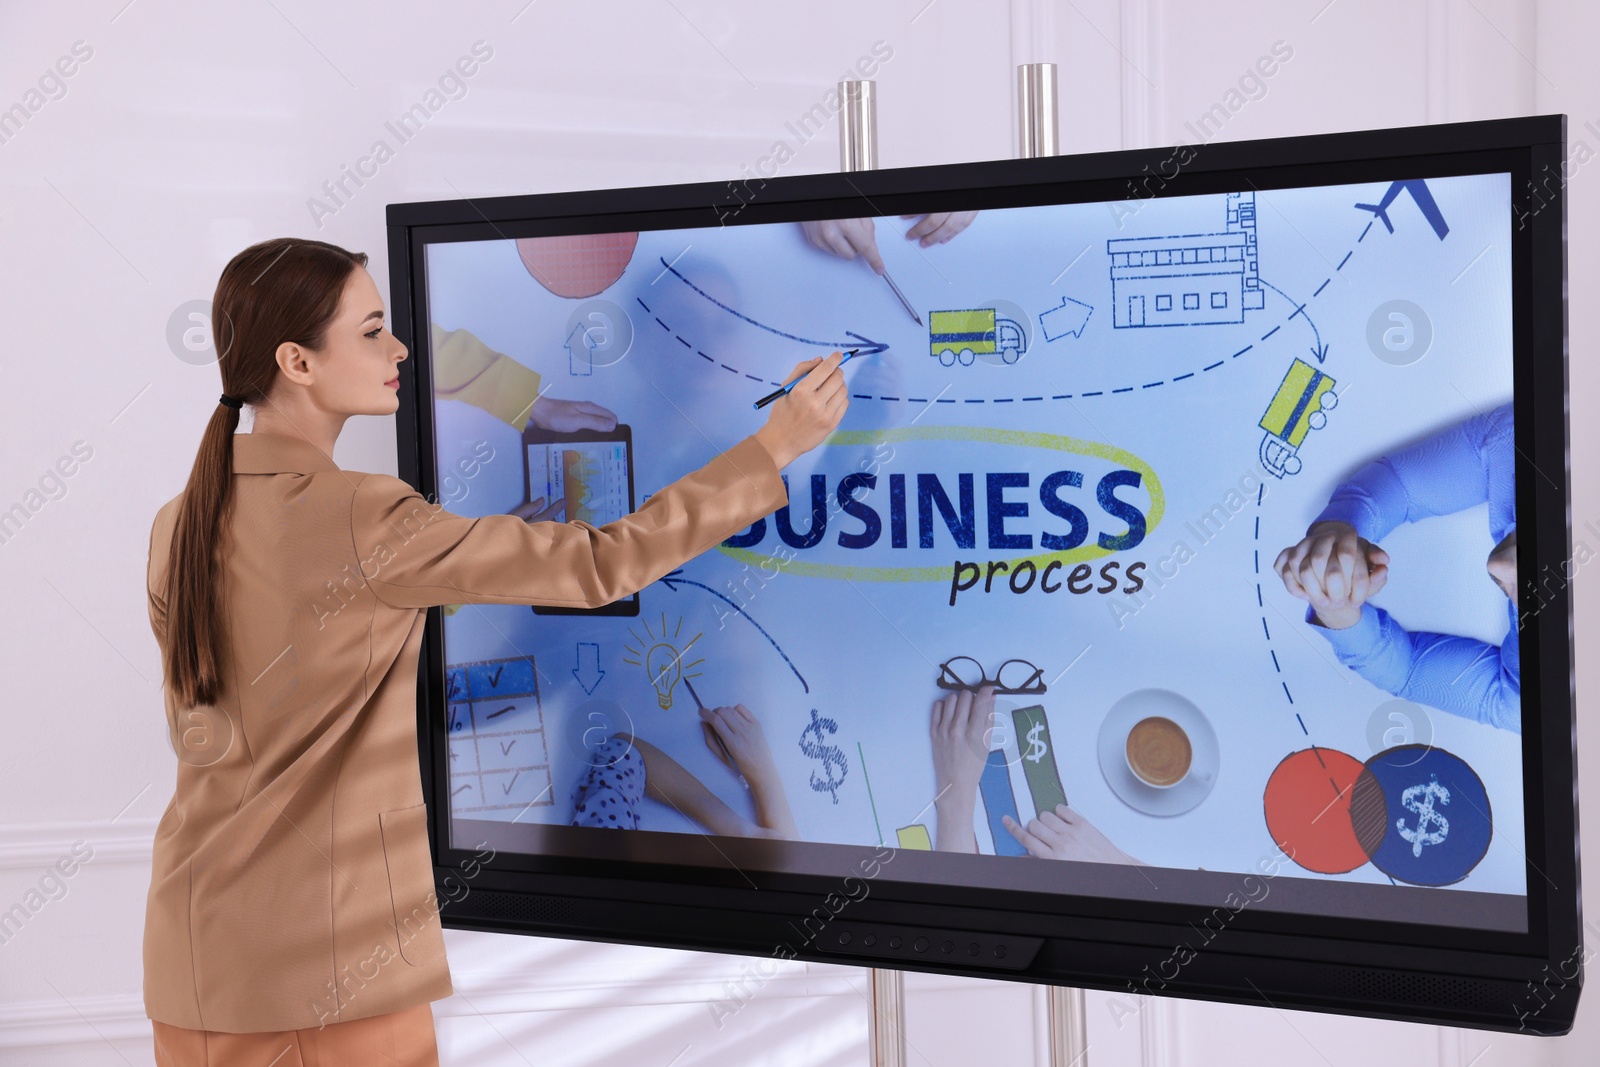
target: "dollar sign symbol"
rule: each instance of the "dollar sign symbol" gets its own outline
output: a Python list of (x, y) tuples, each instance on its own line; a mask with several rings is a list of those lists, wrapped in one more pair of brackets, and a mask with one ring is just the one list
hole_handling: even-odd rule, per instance
[(1048, 753), (1048, 747), (1040, 736), (1044, 729), (1044, 722), (1035, 722), (1030, 729), (1026, 738), (1029, 748), (1025, 757), (1028, 761), (1038, 763)]
[[(1421, 857), (1424, 845), (1436, 845), (1445, 842), (1449, 829), (1449, 823), (1443, 814), (1435, 810), (1435, 799), (1442, 805), (1450, 802), (1450, 791), (1437, 783), (1436, 776), (1431, 776), (1431, 781), (1406, 788), (1402, 794), (1402, 806), (1417, 814), (1417, 825), (1413, 831), (1407, 828), (1403, 817), (1396, 821), (1396, 826), (1402, 838), (1411, 843), (1414, 857)], [(1430, 830), (1430, 824), (1436, 824), (1437, 830)]]
[(834, 745), (826, 744), (825, 730), (829, 735), (837, 732), (837, 723), (830, 718), (820, 717), (817, 709), (811, 709), (811, 723), (803, 729), (799, 743), (802, 751), (807, 757), (821, 760), (821, 775), (814, 769), (810, 775), (810, 785), (813, 791), (830, 793), (834, 804), (838, 803), (837, 790), (842, 783), (848, 770), (848, 762), (841, 749)]

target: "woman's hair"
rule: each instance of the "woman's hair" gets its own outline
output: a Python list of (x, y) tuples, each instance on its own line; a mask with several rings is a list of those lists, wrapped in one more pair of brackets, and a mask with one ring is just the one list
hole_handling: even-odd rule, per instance
[[(224, 394), (258, 406), (265, 401), (279, 373), (275, 351), (289, 341), (314, 351), (322, 349), (328, 328), (340, 306), (345, 285), (357, 266), (365, 267), (368, 256), (315, 240), (279, 238), (254, 244), (233, 257), (222, 272), (212, 301), (212, 330)], [(228, 637), (224, 623), (227, 590), (221, 587), (220, 542), (232, 501), (232, 440), (239, 421), (239, 409), (218, 402), (204, 432), (179, 509), (169, 553), (166, 592), (168, 630), (163, 667), (181, 707), (215, 703), (220, 689), (223, 653)]]

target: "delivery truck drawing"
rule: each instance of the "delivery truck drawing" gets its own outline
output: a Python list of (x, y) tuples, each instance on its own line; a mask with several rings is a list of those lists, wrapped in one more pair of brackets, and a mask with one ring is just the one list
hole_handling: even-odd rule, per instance
[(1279, 479), (1297, 474), (1303, 466), (1298, 451), (1310, 431), (1322, 428), (1326, 423), (1326, 412), (1336, 405), (1335, 380), (1301, 359), (1295, 358), (1258, 425), (1266, 432), (1261, 443), (1259, 453), (1263, 467)]
[(1026, 335), (1020, 324), (1011, 319), (997, 316), (995, 308), (931, 311), (929, 317), (930, 355), (947, 367), (959, 362), (964, 366), (971, 365), (977, 356), (998, 355), (1005, 364), (1013, 364), (1025, 353), (1027, 345)]

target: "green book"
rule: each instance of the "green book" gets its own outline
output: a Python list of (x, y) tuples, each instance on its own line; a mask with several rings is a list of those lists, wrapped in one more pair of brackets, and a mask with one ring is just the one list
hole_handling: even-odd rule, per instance
[(1023, 770), (1037, 813), (1053, 812), (1058, 805), (1066, 804), (1067, 800), (1059, 773), (1055, 752), (1044, 709), (1040, 704), (1016, 709), (1012, 713)]

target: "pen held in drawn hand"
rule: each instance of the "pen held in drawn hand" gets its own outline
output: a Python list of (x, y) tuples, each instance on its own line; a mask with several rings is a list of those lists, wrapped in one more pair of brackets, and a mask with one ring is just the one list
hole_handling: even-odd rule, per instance
[[(702, 722), (702, 726), (709, 731), (731, 768), (735, 769), (737, 774), (737, 767), (724, 741), (714, 727), (707, 723)], [(698, 709), (705, 712), (706, 708), (687, 677), (683, 677), (682, 681), (695, 701)], [(743, 775), (739, 774), (740, 783), (747, 789), (749, 788), (748, 782)]]
[(705, 706), (698, 696), (698, 695), (692, 684), (687, 676), (682, 678), (683, 683), (696, 703), (698, 709), (704, 710)]
[(923, 326), (923, 321), (904, 294), (885, 269), (882, 276), (908, 313), (919, 326)]

